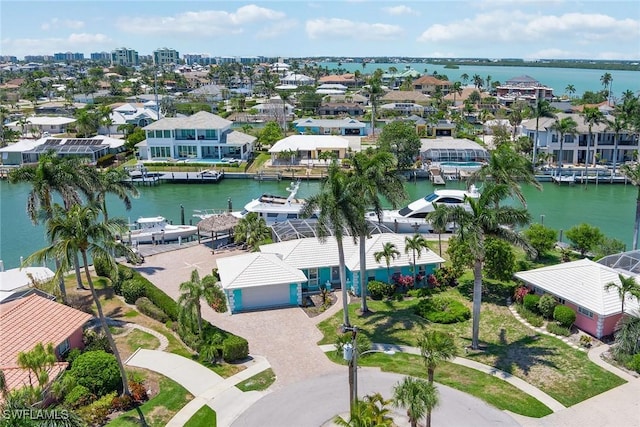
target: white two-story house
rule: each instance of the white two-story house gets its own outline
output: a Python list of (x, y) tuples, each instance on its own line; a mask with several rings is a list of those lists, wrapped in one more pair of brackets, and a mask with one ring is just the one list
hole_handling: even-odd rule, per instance
[(221, 117), (207, 112), (202, 111), (188, 117), (172, 118), (164, 118), (143, 128), (147, 137), (146, 141), (138, 145), (140, 149), (140, 158), (144, 160), (156, 160), (160, 161), (170, 159), (194, 160), (209, 159), (213, 160), (226, 159), (233, 159), (246, 160), (252, 151), (256, 137), (240, 132), (231, 129), (232, 122)]

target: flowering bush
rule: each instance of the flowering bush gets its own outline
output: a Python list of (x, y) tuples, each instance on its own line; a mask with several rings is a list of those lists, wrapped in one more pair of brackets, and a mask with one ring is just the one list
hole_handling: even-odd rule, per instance
[(437, 278), (434, 274), (429, 274), (427, 277), (427, 282), (430, 288), (431, 287), (439, 287), (440, 285), (440, 283)]
[(457, 285), (457, 279), (455, 275), (455, 272), (453, 268), (448, 266), (443, 266), (434, 271), (434, 275), (437, 282), (438, 282), (438, 286), (448, 286), (452, 287)]
[(396, 286), (405, 288), (412, 287), (413, 287), (414, 283), (414, 278), (412, 277), (414, 276), (397, 274), (398, 275), (394, 275), (393, 280)]
[(524, 299), (525, 296), (529, 293), (529, 289), (525, 286), (521, 286), (516, 289), (514, 296), (516, 303), (522, 303)]

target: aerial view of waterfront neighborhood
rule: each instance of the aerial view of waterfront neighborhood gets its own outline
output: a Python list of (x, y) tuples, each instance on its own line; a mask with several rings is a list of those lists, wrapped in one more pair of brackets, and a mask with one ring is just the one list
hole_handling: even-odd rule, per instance
[(0, 29), (0, 426), (359, 426), (607, 426), (640, 426), (640, 7), (634, 1), (315, 1), (197, 2), (15, 1), (3, 1)]

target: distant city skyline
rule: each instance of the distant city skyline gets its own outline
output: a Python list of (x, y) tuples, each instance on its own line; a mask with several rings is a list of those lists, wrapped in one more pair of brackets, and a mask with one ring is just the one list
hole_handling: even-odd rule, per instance
[(151, 55), (154, 50), (165, 47), (177, 50), (181, 54), (207, 54), (212, 56), (321, 57), (367, 57), (484, 58), (640, 60), (640, 3), (636, 0), (608, 1), (523, 0), (439, 1), (380, 1), (376, 0), (310, 1), (139, 1), (24, 1), (1, 1), (0, 55), (12, 55), (22, 59), (25, 55), (52, 55), (57, 52), (81, 52), (88, 58), (91, 52), (111, 51), (120, 47), (132, 48), (142, 55)]

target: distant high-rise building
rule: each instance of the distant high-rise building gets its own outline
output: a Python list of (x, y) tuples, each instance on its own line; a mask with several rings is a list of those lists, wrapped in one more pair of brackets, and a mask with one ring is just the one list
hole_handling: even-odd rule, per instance
[(184, 54), (183, 57), (184, 62), (188, 65), (198, 64), (203, 65), (211, 65), (216, 63), (215, 59), (207, 55), (203, 54)]
[(57, 61), (80, 61), (84, 60), (84, 53), (60, 52), (58, 53), (54, 53), (54, 60)]
[(101, 52), (94, 52), (90, 54), (90, 57), (92, 61), (111, 61), (111, 54), (108, 52), (105, 51)]
[(168, 64), (179, 64), (180, 62), (179, 56), (179, 52), (174, 49), (165, 48), (156, 49), (153, 53), (153, 64), (157, 66), (162, 66)]
[(111, 53), (111, 65), (135, 66), (139, 65), (139, 61), (138, 52), (132, 49), (123, 47), (115, 49)]
[(10, 62), (15, 63), (18, 61), (16, 56), (8, 55), (3, 55), (5, 56), (0, 56), (0, 61), (3, 62)]
[(46, 62), (54, 60), (53, 56), (49, 55), (25, 55), (23, 59), (27, 62)]

